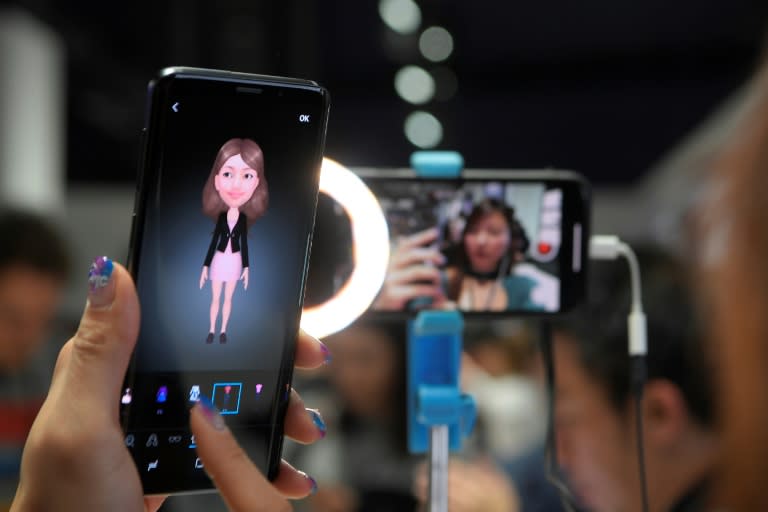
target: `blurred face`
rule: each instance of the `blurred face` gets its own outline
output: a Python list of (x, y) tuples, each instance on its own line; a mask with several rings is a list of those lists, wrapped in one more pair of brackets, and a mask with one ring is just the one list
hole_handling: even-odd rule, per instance
[(362, 327), (351, 327), (335, 336), (330, 344), (333, 354), (333, 370), (330, 375), (335, 388), (350, 411), (360, 416), (375, 417), (389, 413), (395, 387), (396, 370), (398, 363), (392, 341), (384, 334), (372, 328)]
[(581, 366), (575, 344), (563, 336), (555, 335), (554, 351), (556, 382), (555, 424), (557, 439), (558, 461), (566, 474), (571, 488), (582, 504), (596, 512), (624, 512), (638, 510), (640, 498), (634, 437), (631, 420), (622, 416), (611, 404), (603, 388)]
[(464, 236), (464, 246), (472, 268), (475, 272), (494, 272), (503, 256), (509, 248), (510, 244), (509, 224), (503, 214), (499, 212), (492, 212), (482, 217), (469, 227)]
[(231, 208), (238, 208), (250, 200), (259, 183), (259, 179), (256, 171), (248, 166), (243, 160), (241, 155), (237, 154), (226, 160), (219, 171), (214, 180), (214, 184), (222, 199), (227, 206)]
[(57, 307), (62, 284), (56, 278), (41, 273), (31, 268), (21, 265), (15, 265), (0, 272), (0, 367), (9, 370), (21, 367), (39, 348), (44, 341)]

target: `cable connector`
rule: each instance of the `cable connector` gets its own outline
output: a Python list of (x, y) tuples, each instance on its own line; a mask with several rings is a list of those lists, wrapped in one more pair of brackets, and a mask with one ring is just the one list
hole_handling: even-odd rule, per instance
[(628, 317), (629, 356), (645, 356), (647, 353), (647, 326), (645, 313), (641, 311), (631, 311)]
[(618, 236), (612, 235), (594, 235), (590, 237), (589, 254), (589, 258), (596, 260), (615, 260), (620, 256), (621, 252), (620, 247), (623, 243)]
[(631, 247), (615, 235), (593, 235), (590, 239), (589, 252), (590, 258), (596, 260), (614, 260), (621, 256), (627, 260), (630, 272), (632, 301), (630, 313), (628, 317), (628, 350), (630, 356), (645, 356), (647, 352), (647, 334), (646, 319), (642, 305), (642, 295), (639, 265), (635, 254)]

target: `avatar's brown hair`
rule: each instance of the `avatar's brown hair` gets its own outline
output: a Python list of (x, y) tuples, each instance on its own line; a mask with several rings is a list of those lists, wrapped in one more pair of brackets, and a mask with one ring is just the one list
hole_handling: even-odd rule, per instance
[(226, 161), (233, 156), (240, 154), (244, 162), (256, 172), (259, 182), (250, 199), (240, 207), (240, 211), (244, 213), (249, 227), (266, 212), (268, 205), (268, 188), (264, 170), (264, 159), (262, 151), (259, 145), (251, 139), (234, 138), (225, 142), (219, 150), (208, 178), (204, 186), (202, 196), (202, 210), (204, 214), (216, 221), (221, 213), (225, 212), (228, 208), (221, 198), (214, 184), (214, 179)]

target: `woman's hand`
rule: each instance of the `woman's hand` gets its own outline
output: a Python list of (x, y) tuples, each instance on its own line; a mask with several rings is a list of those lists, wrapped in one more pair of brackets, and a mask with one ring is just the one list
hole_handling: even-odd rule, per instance
[(379, 310), (402, 310), (409, 301), (418, 297), (431, 297), (435, 304), (429, 307), (435, 308), (437, 304), (442, 303), (445, 299), (441, 284), (440, 270), (436, 267), (445, 263), (445, 258), (437, 249), (424, 246), (433, 242), (437, 239), (438, 231), (435, 227), (401, 239), (391, 255), (384, 284), (380, 293), (374, 304), (373, 308)]
[(208, 266), (204, 266), (202, 270), (201, 276), (200, 279), (199, 288), (202, 289), (205, 283), (205, 282), (208, 278)]
[(244, 290), (247, 290), (249, 281), (249, 268), (245, 267), (242, 272), (240, 279), (244, 281), (243, 282)]
[[(92, 284), (84, 314), (75, 336), (66, 343), (59, 354), (48, 396), (29, 434), (22, 459), (20, 483), (11, 510), (15, 512), (54, 510), (58, 512), (79, 511), (156, 511), (164, 501), (162, 497), (144, 497), (137, 469), (124, 443), (124, 436), (119, 423), (119, 399), (125, 373), (136, 341), (139, 327), (139, 304), (131, 277), (124, 268), (100, 257), (91, 269), (90, 280)], [(207, 410), (197, 404), (191, 413), (192, 428), (198, 442), (198, 453), (226, 501), (235, 512), (285, 510), (290, 509), (284, 497), (304, 497), (314, 489), (314, 480), (283, 463), (274, 484), (267, 481), (248, 460), (211, 405)], [(305, 410), (299, 396), (293, 393), (286, 416), (285, 433), (303, 443), (313, 442), (324, 436), (323, 423), (316, 411)], [(310, 369), (320, 365), (328, 358), (328, 351), (322, 344), (303, 333), (298, 340), (296, 365)]]

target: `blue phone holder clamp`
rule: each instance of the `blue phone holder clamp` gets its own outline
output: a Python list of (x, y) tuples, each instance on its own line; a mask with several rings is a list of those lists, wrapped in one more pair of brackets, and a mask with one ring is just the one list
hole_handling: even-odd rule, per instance
[(462, 348), (463, 316), (457, 311), (443, 311), (430, 310), (421, 312), (408, 324), (408, 423), (409, 429), (408, 442), (411, 453), (429, 453), (430, 466), (429, 512), (447, 512), (448, 452), (461, 449), (462, 440), (471, 433), (476, 417), (476, 406), (473, 397), (462, 393), (459, 387), (459, 374)]

